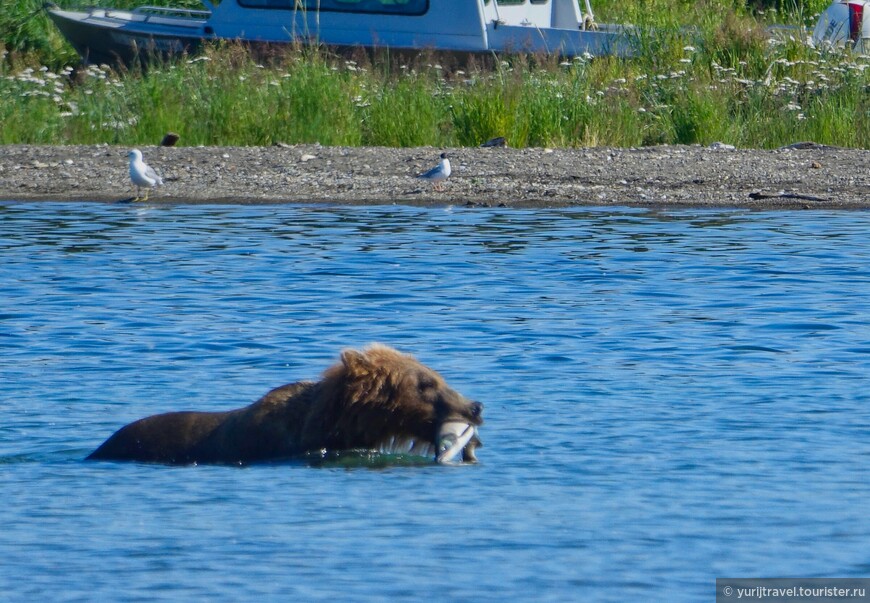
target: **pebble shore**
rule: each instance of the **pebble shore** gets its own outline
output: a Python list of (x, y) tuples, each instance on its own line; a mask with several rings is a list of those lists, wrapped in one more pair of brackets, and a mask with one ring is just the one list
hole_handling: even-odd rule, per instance
[[(365, 204), (500, 206), (529, 208), (610, 205), (775, 208), (870, 208), (870, 151), (803, 143), (776, 150), (753, 150), (711, 146), (663, 146), (638, 148), (518, 149), (501, 147), (449, 149), (427, 148), (331, 147), (316, 145), (279, 145), (268, 147), (140, 147), (146, 162), (164, 177), (165, 185), (152, 191), (148, 203), (294, 203)], [(136, 194), (128, 176), (128, 147), (103, 145), (73, 146), (0, 145), (0, 200), (17, 200), (116, 202), (129, 200)], [(441, 192), (414, 176), (436, 165), (442, 151), (447, 151), (454, 171)]]

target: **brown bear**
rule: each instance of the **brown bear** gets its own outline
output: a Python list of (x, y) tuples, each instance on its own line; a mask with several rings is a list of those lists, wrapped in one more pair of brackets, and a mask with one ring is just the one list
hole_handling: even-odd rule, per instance
[[(476, 462), (475, 449), (480, 443), (476, 435), (476, 426), (482, 424), (482, 404), (468, 400), (447, 385), (441, 376), (412, 357), (380, 344), (373, 344), (362, 351), (344, 350), (340, 361), (325, 371), (320, 381), (303, 381), (278, 387), (247, 407), (223, 412), (172, 412), (143, 418), (120, 429), (89, 456), (88, 460), (115, 460), (181, 464), (204, 463), (242, 464), (290, 459), (314, 451), (371, 450), (403, 448), (420, 454), (453, 446), (450, 453), (454, 455), (461, 446), (464, 461)], [(467, 438), (456, 443), (456, 425), (466, 428)]]

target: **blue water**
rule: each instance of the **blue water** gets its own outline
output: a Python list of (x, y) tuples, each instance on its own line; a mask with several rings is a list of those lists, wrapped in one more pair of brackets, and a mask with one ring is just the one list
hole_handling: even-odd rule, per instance
[[(193, 600), (358, 601), (411, 600), (484, 601), (711, 601), (717, 576), (867, 576), (870, 572), (870, 381), (870, 213), (601, 209), (534, 211), (451, 208), (244, 206), (151, 206), (0, 202), (0, 510), (0, 596), (4, 601)], [(312, 467), (302, 464), (232, 467), (172, 467), (80, 461), (119, 426), (147, 414), (180, 409), (218, 410), (246, 405), (277, 384), (317, 377), (344, 349), (373, 341), (395, 345), (440, 371), (455, 388), (486, 404), (479, 466)]]

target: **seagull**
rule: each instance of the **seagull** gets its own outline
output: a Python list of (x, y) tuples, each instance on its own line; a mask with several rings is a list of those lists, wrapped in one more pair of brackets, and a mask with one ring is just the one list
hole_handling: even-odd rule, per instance
[(451, 168), (447, 153), (441, 153), (439, 165), (422, 174), (419, 175), (418, 178), (432, 181), (434, 190), (443, 190), (443, 181), (447, 179), (451, 173)]
[(140, 201), (140, 191), (141, 187), (146, 187), (146, 193), (144, 198), (141, 198), (142, 201), (147, 201), (150, 188), (163, 185), (163, 180), (151, 167), (144, 163), (141, 152), (137, 149), (132, 149), (128, 154), (130, 161), (129, 167), (131, 180), (137, 189), (137, 195), (133, 201)]

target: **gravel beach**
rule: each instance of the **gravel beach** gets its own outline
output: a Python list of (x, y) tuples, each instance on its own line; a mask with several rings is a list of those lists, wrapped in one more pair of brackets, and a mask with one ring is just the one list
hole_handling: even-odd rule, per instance
[[(639, 148), (519, 149), (501, 147), (449, 149), (421, 148), (331, 147), (316, 145), (278, 145), (270, 147), (141, 147), (145, 161), (164, 177), (165, 185), (152, 191), (148, 203), (304, 203), (500, 206), (533, 208), (593, 205), (680, 206), (708, 206), (762, 208), (870, 208), (870, 151), (837, 148), (805, 143), (771, 151), (692, 146), (664, 146)], [(116, 202), (131, 199), (135, 192), (128, 175), (127, 147), (103, 145), (79, 146), (0, 145), (0, 200), (17, 201), (31, 200)], [(436, 165), (441, 151), (447, 151), (454, 171), (441, 192), (414, 176)]]

